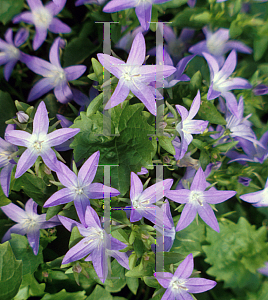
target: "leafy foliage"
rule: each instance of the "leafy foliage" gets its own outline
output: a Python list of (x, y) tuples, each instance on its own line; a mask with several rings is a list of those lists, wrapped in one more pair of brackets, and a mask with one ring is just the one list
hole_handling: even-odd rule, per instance
[(268, 260), (268, 255), (267, 251), (268, 247), (268, 243), (266, 243), (266, 229), (264, 226), (256, 230), (245, 218), (241, 217), (236, 225), (230, 221), (225, 221), (220, 223), (220, 233), (217, 233), (208, 227), (207, 240), (210, 244), (209, 246), (204, 246), (202, 247), (207, 257), (205, 261), (212, 265), (207, 272), (210, 275), (215, 276), (219, 280), (223, 280), (226, 287), (238, 288), (242, 288), (252, 283), (253, 279), (256, 275), (256, 270), (263, 266), (264, 262)]

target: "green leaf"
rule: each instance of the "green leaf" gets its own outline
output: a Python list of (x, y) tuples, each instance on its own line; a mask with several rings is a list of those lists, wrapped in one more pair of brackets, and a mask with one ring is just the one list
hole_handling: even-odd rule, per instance
[(24, 0), (1, 0), (0, 3), (0, 20), (4, 25), (11, 20), (14, 16), (18, 14), (22, 11), (24, 3)]
[(97, 300), (95, 299), (102, 300), (113, 300), (113, 298), (111, 294), (109, 292), (99, 285), (96, 285), (95, 289), (94, 290), (86, 299), (87, 300)]
[(112, 236), (122, 242), (126, 244), (128, 244), (128, 236), (124, 230), (122, 229), (117, 229), (119, 230), (112, 231)]
[(268, 46), (268, 36), (258, 36), (256, 37), (255, 37), (253, 45), (254, 50), (253, 55), (255, 61), (256, 61), (260, 60), (266, 51)]
[(198, 112), (198, 116), (199, 116), (204, 120), (206, 120), (213, 124), (224, 125), (226, 124), (226, 122), (224, 118), (217, 109), (211, 101), (205, 100), (202, 99), (199, 111)]
[(24, 173), (22, 176), (17, 179), (16, 179), (15, 183), (13, 187), (13, 190), (18, 191), (23, 190), (27, 196), (28, 196), (34, 200), (38, 205), (43, 206), (44, 202), (58, 189), (55, 186), (51, 185), (52, 186), (47, 186), (43, 179), (32, 174), (28, 173)]
[(173, 155), (175, 155), (176, 154), (175, 149), (172, 143), (172, 138), (165, 136), (158, 136), (158, 140), (161, 147), (168, 152)]
[(1, 184), (0, 186), (0, 207), (3, 206), (7, 205), (8, 204), (12, 202), (5, 196), (5, 195), (2, 189)]
[(136, 238), (135, 238), (133, 246), (134, 248), (135, 253), (136, 253), (138, 258), (142, 256), (144, 252), (145, 248), (144, 250), (144, 245), (142, 241), (140, 239)]
[(154, 266), (150, 264), (147, 267), (141, 270), (140, 270), (139, 266), (134, 267), (133, 269), (126, 272), (125, 275), (126, 277), (130, 277), (139, 278), (146, 276), (152, 276), (153, 274)]
[(22, 261), (18, 261), (15, 257), (10, 246), (9, 242), (5, 242), (4, 244), (0, 244), (0, 300), (9, 300), (13, 298), (17, 293), (22, 280)]
[(29, 274), (33, 274), (36, 270), (37, 268), (43, 261), (42, 249), (40, 247), (39, 250), (38, 255), (34, 255), (32, 248), (30, 246), (28, 241), (26, 237), (21, 235), (15, 234), (11, 234), (11, 240), (9, 241), (15, 256), (17, 260), (22, 260), (23, 268), (22, 266), (23, 275)]
[(237, 224), (227, 220), (224, 222), (220, 223), (220, 232), (218, 233), (210, 228), (207, 228), (207, 240), (211, 245), (202, 247), (207, 257), (205, 261), (212, 265), (207, 272), (210, 275), (215, 276), (218, 281), (223, 280), (225, 283), (225, 287), (238, 288), (251, 287), (257, 276), (256, 272), (258, 268), (262, 267), (268, 259), (268, 243), (266, 243), (266, 227), (262, 226), (257, 230), (244, 218), (241, 216)]
[(202, 85), (202, 75), (200, 71), (198, 70), (192, 77), (190, 81), (190, 90), (196, 93), (198, 89), (201, 89)]
[(186, 256), (191, 253), (198, 251), (198, 252), (202, 252), (202, 245), (205, 241), (206, 238), (205, 233), (205, 224), (201, 219), (197, 226), (197, 222), (193, 222), (186, 228), (182, 231), (177, 232), (176, 237), (176, 238), (170, 251), (171, 252), (177, 252), (181, 254)]
[[(103, 122), (108, 124), (109, 121), (111, 125), (111, 133), (114, 134), (114, 124), (118, 121), (111, 121), (99, 112), (89, 118), (84, 114), (81, 113), (80, 117), (76, 119), (72, 128), (80, 128), (80, 132), (75, 137), (71, 145), (74, 150), (75, 161), (78, 161), (82, 159), (86, 159), (96, 151), (100, 150), (100, 165), (111, 165), (111, 187), (118, 189), (123, 196), (129, 190), (130, 182), (130, 171), (137, 172), (143, 167), (152, 168), (147, 165), (152, 165), (152, 159), (156, 151), (156, 143), (154, 140), (150, 141), (149, 136), (154, 134), (154, 128), (147, 123), (147, 116), (141, 113), (145, 105), (140, 103), (129, 106), (123, 106), (118, 127), (119, 136), (103, 136)], [(99, 167), (99, 179), (102, 180), (103, 176), (103, 167)]]
[(91, 101), (87, 109), (86, 115), (88, 116), (86, 117), (90, 117), (92, 116), (97, 112), (99, 108), (103, 103), (103, 93), (100, 94)]
[(210, 157), (209, 152), (205, 150), (201, 150), (200, 157), (199, 159), (202, 169), (205, 169), (206, 167), (210, 162)]
[(103, 66), (94, 58), (92, 58), (91, 61), (94, 72), (98, 79), (99, 84), (102, 84), (103, 82)]
[(139, 280), (138, 278), (126, 277), (126, 282), (128, 287), (133, 294), (136, 295), (139, 285)]
[[(66, 292), (66, 290), (64, 289), (59, 292), (55, 294), (47, 294), (40, 300), (83, 300), (86, 298), (85, 291), (81, 291), (73, 293)], [(99, 300), (102, 298), (95, 298)], [(88, 297), (87, 299), (89, 299)]]
[(148, 285), (150, 287), (155, 288), (159, 288), (160, 286), (160, 285), (155, 277), (151, 276), (145, 276), (143, 279), (146, 285)]
[(111, 271), (112, 269), (111, 278), (115, 277), (112, 279), (107, 278), (105, 281), (104, 285), (106, 290), (109, 292), (115, 293), (121, 291), (122, 289), (126, 284), (125, 269), (118, 263), (116, 259), (114, 259), (111, 264)]
[(215, 146), (215, 148), (221, 151), (226, 152), (230, 150), (235, 147), (238, 142), (239, 141), (232, 141), (234, 142), (226, 143)]
[[(0, 136), (3, 137), (4, 137), (4, 133), (7, 125), (4, 122), (14, 117), (16, 113), (16, 108), (12, 99), (10, 95), (7, 93), (0, 90), (0, 107), (5, 109), (1, 109), (0, 120)], [(0, 0), (0, 6), (1, 8), (1, 3), (2, 3)], [(0, 7), (0, 14), (1, 14), (1, 10), (2, 11)], [(7, 2), (10, 3), (10, 1)]]
[(28, 274), (24, 276), (23, 277), (23, 278), (19, 291), (16, 295), (13, 300), (25, 300), (32, 296), (43, 296), (45, 292), (44, 293), (45, 287), (45, 283), (43, 283), (39, 284), (37, 280), (35, 278), (33, 274)]
[(88, 38), (84, 37), (79, 37), (72, 39), (70, 43), (68, 43), (65, 49), (63, 57), (64, 61), (64, 67), (75, 65), (81, 63), (93, 53), (95, 52), (96, 48), (94, 45)]

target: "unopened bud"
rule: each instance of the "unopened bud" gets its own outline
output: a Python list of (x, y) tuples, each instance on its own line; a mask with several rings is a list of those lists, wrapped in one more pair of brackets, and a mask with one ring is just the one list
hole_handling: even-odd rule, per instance
[(79, 265), (81, 264), (77, 264), (75, 265), (74, 265), (72, 269), (73, 269), (73, 272), (80, 273), (81, 273), (82, 269), (83, 268)]
[(28, 122), (29, 118), (29, 117), (26, 113), (22, 111), (18, 111), (16, 114), (19, 122), (21, 123), (25, 123)]

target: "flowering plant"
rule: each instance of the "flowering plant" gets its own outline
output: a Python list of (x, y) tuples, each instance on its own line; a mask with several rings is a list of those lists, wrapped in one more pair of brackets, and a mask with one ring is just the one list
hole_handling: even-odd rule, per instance
[(267, 1), (211, 0), (0, 0), (0, 240), (0, 300), (40, 300), (135, 300), (249, 300), (268, 299), (268, 244), (267, 239), (268, 199), (268, 128)]

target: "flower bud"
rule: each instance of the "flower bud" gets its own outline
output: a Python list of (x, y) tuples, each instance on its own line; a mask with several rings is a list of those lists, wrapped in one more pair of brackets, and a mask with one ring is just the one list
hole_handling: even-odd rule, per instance
[(20, 123), (27, 123), (29, 119), (29, 117), (25, 112), (21, 111), (20, 111), (16, 113), (18, 120)]

